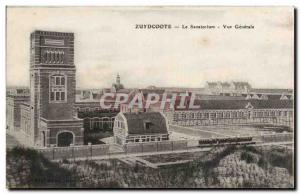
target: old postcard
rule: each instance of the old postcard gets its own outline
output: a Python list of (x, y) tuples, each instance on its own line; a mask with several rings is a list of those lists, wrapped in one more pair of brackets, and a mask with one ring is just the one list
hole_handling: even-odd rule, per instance
[(139, 188), (150, 189), (154, 188), (235, 189), (243, 188), (286, 189), (295, 189), (294, 114), (294, 22), (294, 7), (204, 7), (198, 6), (148, 7), (26, 7), (8, 6), (6, 10), (6, 147), (6, 181), (8, 189), (59, 188)]

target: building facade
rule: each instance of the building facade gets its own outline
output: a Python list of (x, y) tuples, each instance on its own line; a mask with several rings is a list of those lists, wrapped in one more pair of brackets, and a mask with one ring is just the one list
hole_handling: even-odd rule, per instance
[[(76, 70), (74, 62), (74, 33), (39, 31), (34, 31), (30, 37), (30, 95), (23, 97), (17, 105), (12, 98), (12, 94), (7, 95), (8, 111), (12, 111), (12, 105), (14, 108), (14, 112), (8, 114), (8, 129), (13, 126), (9, 115), (15, 115), (17, 110), (20, 116), (14, 117), (14, 123), (20, 123), (20, 128), (23, 133), (20, 135), (25, 135), (27, 143), (31, 146), (41, 147), (56, 146), (62, 146), (79, 145), (83, 144), (83, 120), (78, 118), (74, 107), (75, 105)], [(13, 99), (20, 99), (20, 96), (14, 96)], [(27, 97), (27, 100), (22, 99)]]
[(76, 81), (76, 70), (74, 62), (74, 34), (72, 33), (51, 32), (43, 31), (36, 31), (31, 34), (30, 76), (31, 114), (31, 127), (35, 134), (34, 141), (39, 146), (47, 146), (54, 145), (58, 146), (79, 145), (83, 143), (83, 124), (82, 120), (77, 118), (74, 110)]
[(287, 126), (293, 128), (294, 123), (293, 118), (294, 118), (293, 109), (293, 101), (289, 100), (239, 100), (233, 102), (230, 100), (207, 100), (203, 101), (198, 101), (197, 104), (201, 107), (196, 110), (177, 110), (165, 113), (167, 116), (170, 124), (184, 126), (201, 126), (224, 125), (237, 125), (260, 124), (267, 124)]
[(13, 88), (15, 89), (10, 89), (7, 91), (6, 100), (6, 116), (7, 114), (6, 121), (6, 128), (11, 132), (16, 132), (20, 131), (21, 121), (20, 123), (21, 115), (21, 104), (26, 103), (28, 103), (30, 99), (29, 90), (27, 89)]

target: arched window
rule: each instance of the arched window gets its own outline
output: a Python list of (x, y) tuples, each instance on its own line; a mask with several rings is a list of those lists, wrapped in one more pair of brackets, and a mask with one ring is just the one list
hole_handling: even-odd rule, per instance
[(54, 52), (52, 51), (50, 51), (50, 63), (54, 63)]
[(58, 59), (59, 63), (63, 63), (62, 60), (62, 51), (59, 51), (58, 54)]
[(57, 55), (59, 55), (58, 51), (53, 52), (55, 53), (55, 63), (59, 63), (59, 56)]
[(44, 51), (43, 56), (43, 62), (45, 63), (49, 62), (47, 61), (48, 57), (47, 59), (48, 55), (48, 51)]
[(49, 63), (51, 59), (50, 55), (50, 51), (46, 51), (46, 62)]
[(63, 63), (64, 63), (64, 51), (61, 51), (61, 57), (60, 62)]

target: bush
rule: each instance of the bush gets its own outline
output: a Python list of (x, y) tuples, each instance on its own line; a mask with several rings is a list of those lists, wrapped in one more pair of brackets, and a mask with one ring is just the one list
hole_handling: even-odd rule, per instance
[(245, 151), (241, 153), (241, 160), (243, 160), (247, 162), (247, 163), (251, 163), (255, 162), (255, 159), (253, 155)]
[(283, 153), (276, 151), (270, 153), (269, 160), (271, 165), (288, 169), (289, 173), (292, 175), (294, 172), (294, 166), (293, 153)]
[[(53, 187), (74, 187), (76, 182), (72, 172), (60, 167), (57, 163), (54, 163), (50, 161), (36, 151), (28, 148), (17, 147), (7, 151), (7, 165), (11, 165), (10, 168), (13, 169), (17, 169), (24, 164), (29, 170), (28, 175), (25, 179), (27, 185), (31, 188), (46, 187), (53, 185)], [(12, 176), (17, 176), (22, 177), (22, 174), (17, 174), (22, 172), (10, 171), (6, 174), (13, 173)], [(17, 189), (24, 185), (16, 185)], [(24, 158), (21, 161), (20, 158)], [(10, 162), (15, 161), (17, 162)]]
[(258, 166), (264, 169), (266, 169), (266, 168), (268, 164), (268, 162), (262, 157), (260, 157), (258, 162)]
[(258, 149), (252, 146), (250, 146), (244, 145), (241, 149), (245, 151), (250, 152), (257, 154), (260, 154), (260, 151), (258, 150), (256, 150)]

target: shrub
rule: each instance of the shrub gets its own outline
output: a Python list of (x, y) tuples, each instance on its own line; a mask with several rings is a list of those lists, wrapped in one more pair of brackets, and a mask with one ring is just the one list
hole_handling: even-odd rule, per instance
[(254, 156), (251, 154), (245, 151), (244, 150), (241, 154), (241, 160), (243, 160), (247, 162), (248, 163), (253, 163), (255, 160)]
[(271, 152), (269, 158), (270, 164), (274, 166), (280, 167), (288, 169), (289, 173), (292, 175), (294, 171), (294, 166), (293, 153), (283, 153), (276, 151), (275, 152)]
[(254, 153), (258, 154), (261, 152), (258, 150), (256, 150), (258, 149), (252, 146), (250, 146), (244, 145), (241, 149), (245, 151)]
[[(36, 151), (28, 148), (17, 147), (7, 151), (7, 161), (17, 161), (14, 163), (10, 163), (10, 165), (16, 165), (10, 168), (17, 168), (21, 165), (26, 164), (29, 170), (28, 178), (26, 179), (27, 183), (26, 184), (30, 187), (34, 188), (35, 187), (48, 187), (52, 185), (56, 187), (71, 187), (75, 186), (75, 181), (76, 177), (74, 177), (72, 172), (60, 167), (57, 163), (54, 163), (50, 161)], [(19, 158), (24, 158), (25, 163), (19, 160)], [(23, 175), (13, 174), (16, 176), (21, 176)], [(23, 185), (16, 185), (17, 188)]]

